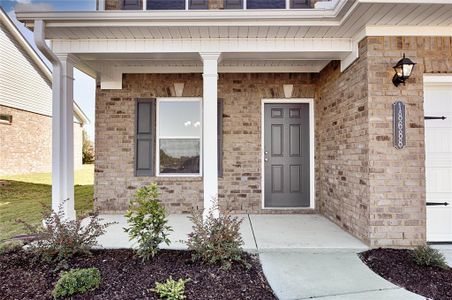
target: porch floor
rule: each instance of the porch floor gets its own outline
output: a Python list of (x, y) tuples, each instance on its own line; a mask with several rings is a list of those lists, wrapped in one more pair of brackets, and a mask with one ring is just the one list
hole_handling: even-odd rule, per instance
[[(266, 215), (245, 214), (236, 216), (243, 219), (241, 227), (241, 231), (244, 242), (243, 248), (247, 251), (252, 252), (291, 251), (307, 250), (326, 251), (363, 251), (368, 249), (366, 245), (321, 215)], [(129, 241), (128, 234), (124, 232), (123, 228), (127, 226), (126, 220), (123, 215), (101, 215), (100, 217), (107, 222), (118, 222), (108, 228), (106, 234), (102, 236), (98, 239), (99, 244), (104, 248), (129, 248), (134, 247), (135, 241)], [(162, 244), (162, 248), (173, 249), (186, 249), (185, 241), (187, 240), (187, 235), (192, 231), (192, 224), (187, 215), (169, 215), (168, 220), (174, 231), (170, 235), (171, 244), (168, 246)]]

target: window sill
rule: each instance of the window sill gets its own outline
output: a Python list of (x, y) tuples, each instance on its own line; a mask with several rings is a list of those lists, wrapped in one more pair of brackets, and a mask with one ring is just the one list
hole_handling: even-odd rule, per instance
[(193, 176), (163, 176), (159, 175), (159, 176), (152, 177), (157, 181), (162, 182), (176, 182), (174, 181), (181, 182), (199, 182), (203, 181), (203, 177), (199, 175)]

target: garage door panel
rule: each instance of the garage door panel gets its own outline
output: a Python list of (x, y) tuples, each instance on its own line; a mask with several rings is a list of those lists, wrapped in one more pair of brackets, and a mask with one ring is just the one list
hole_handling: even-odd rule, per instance
[(426, 84), (424, 88), (424, 110), (425, 116), (432, 117), (446, 117), (446, 120), (425, 120), (425, 127), (426, 174), (426, 201), (432, 203), (442, 203), (446, 202), (451, 204), (448, 206), (427, 206), (427, 240), (437, 242), (452, 242), (452, 87), (452, 83), (449, 84), (444, 83), (440, 84)]
[[(425, 124), (425, 128), (436, 128), (445, 130), (451, 128), (452, 126), (452, 118), (449, 117), (444, 120), (439, 119), (435, 119), (429, 120)], [(425, 114), (425, 116), (436, 117), (442, 117), (451, 116), (452, 112), (439, 112), (437, 113), (431, 114), (429, 115)], [(452, 134), (452, 133), (448, 132), (445, 133), (448, 134)], [(446, 132), (441, 132), (444, 133)]]
[[(445, 157), (452, 156), (452, 135), (449, 136), (448, 131), (450, 131), (452, 127), (451, 128), (437, 129), (430, 129), (426, 128), (425, 141), (426, 153), (434, 154), (437, 153), (444, 153), (440, 155)], [(430, 161), (436, 159), (444, 159), (441, 157), (429, 157)]]
[(452, 193), (452, 185), (450, 179), (451, 177), (452, 179), (452, 170), (449, 168), (427, 168), (426, 171), (427, 183), (427, 187), (430, 187), (430, 191), (439, 192), (447, 192), (451, 191)]
[(425, 100), (424, 109), (425, 115), (430, 115), (428, 114), (435, 113), (448, 112), (452, 111), (452, 103), (448, 99), (452, 98), (452, 89), (446, 84), (442, 85), (436, 85), (428, 86), (425, 90), (424, 96), (426, 101)]
[[(441, 207), (427, 207), (427, 213), (429, 217), (427, 220), (427, 227), (428, 237), (429, 241), (446, 241), (450, 240), (450, 232), (452, 232), (452, 210), (448, 209), (446, 210)], [(438, 222), (435, 220), (442, 220), (442, 222)]]

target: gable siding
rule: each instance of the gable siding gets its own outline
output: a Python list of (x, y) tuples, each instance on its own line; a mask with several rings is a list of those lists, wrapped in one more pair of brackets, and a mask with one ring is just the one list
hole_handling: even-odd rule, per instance
[(52, 107), (51, 103), (52, 99), (51, 83), (47, 79), (43, 77), (42, 73), (22, 47), (16, 41), (13, 36), (9, 33), (4, 25), (0, 23), (0, 105), (16, 108), (45, 115), (50, 116), (52, 112)]

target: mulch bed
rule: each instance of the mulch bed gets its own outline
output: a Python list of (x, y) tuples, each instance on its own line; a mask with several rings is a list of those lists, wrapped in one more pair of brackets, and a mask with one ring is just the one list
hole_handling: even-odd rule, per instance
[[(187, 299), (276, 299), (265, 278), (258, 260), (250, 254), (247, 259), (251, 266), (250, 270), (239, 264), (235, 264), (228, 270), (223, 270), (216, 266), (210, 266), (191, 262), (191, 253), (187, 251), (174, 251), (164, 250), (160, 251), (153, 261), (142, 263), (140, 259), (136, 258), (131, 250), (94, 250), (92, 257), (75, 257), (68, 262), (68, 268), (77, 268), (96, 267), (101, 271), (102, 281), (100, 287), (85, 294), (73, 297), (73, 299), (158, 299), (157, 295), (148, 289), (154, 288), (156, 282), (164, 282), (170, 275), (176, 280), (180, 278), (192, 278), (186, 285), (186, 293)], [(59, 272), (55, 271), (56, 263), (47, 263), (34, 259), (32, 254), (22, 251), (0, 255), (0, 299), (51, 299), (51, 292), (59, 276)]]
[(452, 299), (452, 269), (445, 270), (433, 267), (421, 267), (415, 264), (411, 256), (411, 250), (393, 249), (374, 249), (360, 254), (361, 258), (365, 264), (375, 272), (387, 280), (410, 291), (432, 299)]

